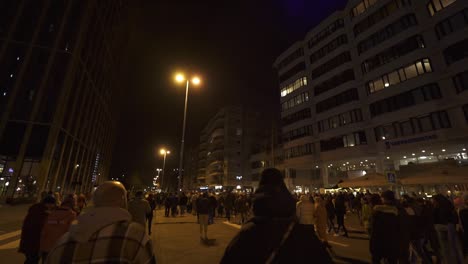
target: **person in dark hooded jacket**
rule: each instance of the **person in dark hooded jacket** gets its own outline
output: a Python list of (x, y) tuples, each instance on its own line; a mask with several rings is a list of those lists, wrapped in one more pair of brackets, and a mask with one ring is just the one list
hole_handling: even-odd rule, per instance
[(306, 228), (302, 225), (298, 224), (295, 214), (295, 201), (285, 186), (280, 170), (270, 168), (263, 171), (259, 186), (255, 194), (253, 204), (253, 209), (254, 217), (244, 224), (239, 233), (235, 236), (226, 249), (221, 262), (223, 264), (248, 262), (249, 263), (309, 263), (313, 260), (314, 263), (333, 263), (324, 246), (317, 237), (314, 231)]

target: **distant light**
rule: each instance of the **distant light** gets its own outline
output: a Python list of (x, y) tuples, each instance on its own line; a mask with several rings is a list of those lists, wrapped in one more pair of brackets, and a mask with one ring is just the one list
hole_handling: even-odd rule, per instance
[(424, 153), (427, 151), (423, 150), (420, 152)]
[(391, 158), (387, 156), (386, 158), (389, 159)]
[(328, 165), (331, 166), (333, 166), (333, 164)]
[(442, 148), (442, 152), (445, 152), (447, 150), (443, 149)]
[(23, 182), (21, 181), (23, 180), (19, 179), (19, 183)]
[(4, 177), (0, 177), (0, 179), (2, 182), (5, 178)]
[(9, 182), (7, 182), (6, 181), (5, 186), (9, 186)]
[(346, 162), (346, 164), (349, 164), (349, 162)]
[(362, 172), (363, 177), (364, 176), (368, 173), (364, 170)]
[(462, 151), (466, 151), (466, 148), (463, 148)]
[(18, 62), (20, 59), (20, 57), (15, 58), (17, 59)]
[(9, 168), (8, 171), (9, 173), (13, 173), (15, 171), (11, 168)]
[(34, 181), (33, 183), (35, 186), (36, 182), (36, 181)]
[(404, 156), (402, 157), (405, 159), (408, 157)]
[(427, 157), (425, 156), (421, 156), (420, 159), (427, 159)]
[(317, 170), (319, 167), (320, 166), (316, 166)]
[(78, 164), (76, 164), (75, 168), (79, 168), (80, 165)]
[(415, 156), (415, 153), (412, 153), (412, 156)]
[(365, 162), (368, 162), (368, 160), (365, 160)]
[(432, 155), (434, 155), (434, 153), (429, 153)]
[(175, 80), (180, 83), (181, 82), (185, 81), (185, 76), (183, 74), (180, 73), (176, 74), (175, 79)]
[(10, 74), (10, 76), (12, 79), (14, 75), (12, 74)]
[(384, 136), (382, 136), (382, 140), (385, 140), (387, 138)]
[(199, 85), (201, 82), (200, 78), (196, 77), (195, 76), (192, 80), (192, 83), (195, 85)]
[(343, 162), (343, 166), (346, 166), (345, 162), (344, 164)]
[(385, 83), (384, 85), (385, 87), (389, 87), (390, 84), (389, 83)]
[(4, 91), (3, 96), (6, 96), (7, 93), (5, 92)]
[(238, 189), (238, 190), (242, 188), (239, 184), (238, 186), (237, 184), (236, 189)]

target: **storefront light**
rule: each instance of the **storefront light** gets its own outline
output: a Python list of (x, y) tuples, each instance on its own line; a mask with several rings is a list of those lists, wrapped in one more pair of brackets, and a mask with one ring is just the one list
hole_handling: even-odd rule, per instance
[(419, 158), (423, 160), (429, 158), (425, 156), (422, 156)]

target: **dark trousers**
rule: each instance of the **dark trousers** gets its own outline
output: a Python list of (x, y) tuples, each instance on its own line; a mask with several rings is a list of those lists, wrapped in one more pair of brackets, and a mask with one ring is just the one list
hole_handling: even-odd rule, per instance
[(330, 232), (333, 228), (333, 231), (336, 231), (335, 227), (334, 218), (336, 217), (332, 216), (334, 217), (328, 217), (328, 232)]
[(25, 254), (26, 259), (25, 260), (24, 264), (38, 264), (40, 260), (40, 256), (38, 252), (37, 254)]
[(227, 208), (225, 209), (226, 213), (226, 217), (228, 220), (229, 222), (231, 218), (231, 209), (229, 208)]
[(166, 206), (165, 207), (165, 216), (168, 217), (170, 212), (170, 207)]
[(153, 214), (149, 215), (147, 217), (148, 230), (148, 233), (151, 234), (152, 222), (153, 218)]
[(339, 215), (335, 216), (337, 217), (337, 222), (338, 226), (336, 230), (337, 234), (339, 232), (341, 228), (342, 228), (345, 233), (346, 236), (347, 234), (347, 230), (345, 226), (344, 225), (344, 215)]

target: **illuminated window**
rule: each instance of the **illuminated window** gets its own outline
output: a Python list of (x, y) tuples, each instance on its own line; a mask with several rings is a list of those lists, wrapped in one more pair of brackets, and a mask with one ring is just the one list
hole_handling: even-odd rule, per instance
[(400, 83), (426, 73), (432, 72), (432, 68), (429, 59), (423, 59), (416, 62), (386, 74), (382, 76), (367, 83), (367, 89), (369, 94), (374, 93), (389, 87)]
[(428, 2), (427, 7), (429, 12), (431, 16), (433, 16), (438, 12), (447, 7), (453, 3), (457, 1), (455, 0), (432, 0)]
[(296, 80), (292, 83), (282, 88), (281, 89), (281, 97), (285, 97), (285, 96), (302, 87), (306, 85), (307, 85), (307, 77), (302, 77)]

